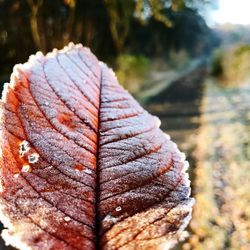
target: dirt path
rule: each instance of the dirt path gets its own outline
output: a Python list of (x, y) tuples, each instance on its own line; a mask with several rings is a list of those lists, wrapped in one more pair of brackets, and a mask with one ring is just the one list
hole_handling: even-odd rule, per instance
[(186, 154), (191, 166), (190, 171), (191, 176), (195, 163), (192, 154), (196, 146), (197, 130), (200, 126), (200, 107), (202, 98), (204, 82), (207, 75), (207, 70), (205, 65), (201, 64), (186, 75), (173, 82), (164, 90), (149, 99), (147, 105), (144, 105), (149, 112), (159, 117), (162, 123), (161, 128), (170, 135), (180, 148)]
[(245, 250), (250, 249), (250, 144), (250, 86), (241, 86), (237, 88), (225, 89), (209, 80), (206, 83), (203, 100), (201, 108), (202, 113), (201, 126), (198, 137), (197, 164), (195, 171), (195, 176), (194, 189), (196, 201), (191, 227), (193, 234), (188, 243), (184, 245), (183, 249), (205, 250), (209, 249), (220, 250), (228, 249), (233, 250)]
[(250, 86), (242, 86), (235, 88), (223, 88), (209, 80), (204, 67), (199, 67), (190, 74), (183, 77), (174, 82), (165, 90), (150, 98), (149, 103), (146, 107), (150, 112), (160, 117), (162, 121), (162, 129), (169, 133), (175, 142), (179, 145), (180, 149), (186, 153), (191, 166), (190, 171), (192, 182), (192, 187), (196, 200), (193, 217), (190, 226), (191, 236), (187, 242), (175, 249), (192, 250), (205, 250), (209, 249), (218, 250), (245, 250), (250, 249), (250, 141)]
[[(196, 160), (194, 157), (194, 152), (197, 146), (197, 138), (201, 120), (201, 112), (200, 108), (203, 94), (204, 84), (207, 74), (207, 69), (205, 65), (201, 65), (196, 68), (172, 83), (164, 90), (149, 99), (147, 105), (145, 105), (146, 109), (151, 113), (158, 116), (162, 122), (161, 128), (170, 135), (172, 139), (176, 142), (179, 148), (185, 153), (190, 164), (189, 174), (192, 182), (194, 178), (194, 172), (196, 165)], [(182, 249), (182, 243), (174, 249)]]

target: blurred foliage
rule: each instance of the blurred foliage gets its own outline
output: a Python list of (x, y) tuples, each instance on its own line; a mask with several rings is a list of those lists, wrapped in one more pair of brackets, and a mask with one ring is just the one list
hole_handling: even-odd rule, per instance
[(245, 44), (241, 45), (237, 48), (236, 49), (235, 53), (237, 57), (238, 56), (242, 56), (241, 55), (246, 53), (250, 53), (250, 44)]
[(216, 77), (221, 77), (223, 74), (223, 67), (222, 63), (223, 57), (223, 53), (222, 49), (219, 49), (214, 51), (211, 65), (211, 74)]
[(189, 55), (188, 54), (186, 50), (182, 49), (177, 51), (175, 50), (170, 50), (169, 56), (168, 57), (167, 62), (170, 67), (179, 70), (177, 69), (181, 69), (185, 68), (190, 61)]
[(76, 43), (80, 42), (90, 47), (97, 56), (103, 60), (114, 63), (120, 54), (139, 54), (148, 57), (167, 57), (170, 50), (185, 50), (192, 56), (208, 53), (218, 44), (219, 40), (200, 15), (200, 11), (218, 0), (205, 1), (185, 0), (91, 0), (20, 0), (0, 0), (0, 50), (1, 54), (0, 63), (0, 76), (9, 75), (14, 64), (26, 61), (29, 55), (38, 50), (45, 52), (51, 51), (54, 47), (60, 48), (72, 41)]
[(118, 78), (120, 83), (127, 89), (129, 89), (131, 93), (135, 93), (139, 91), (139, 87), (141, 87), (140, 81), (145, 77), (145, 75), (149, 68), (150, 64), (150, 60), (145, 57), (141, 55), (138, 56), (129, 54), (122, 54), (117, 57), (116, 61), (116, 65), (117, 69), (116, 74)]
[(239, 44), (230, 48), (217, 50), (214, 55), (213, 59), (212, 70), (212, 75), (216, 76), (216, 77), (220, 78), (220, 81), (223, 85), (232, 86), (243, 84), (248, 80), (250, 80), (250, 44)]
[(150, 58), (143, 55), (123, 54), (118, 55), (114, 64), (115, 72), (120, 83), (131, 93), (138, 98), (143, 96), (144, 91), (148, 92), (152, 94), (151, 90), (154, 92), (161, 85), (166, 85), (168, 81), (171, 82), (178, 78), (191, 66), (192, 66), (195, 60), (192, 60), (186, 50), (183, 49), (179, 50), (175, 50), (171, 49), (166, 57), (159, 59), (150, 60)]
[(107, 11), (109, 15), (110, 20), (109, 25), (111, 33), (116, 49), (118, 52), (122, 52), (127, 37), (130, 30), (130, 24), (133, 16), (134, 8), (134, 3), (133, 1), (111, 0), (105, 0)]

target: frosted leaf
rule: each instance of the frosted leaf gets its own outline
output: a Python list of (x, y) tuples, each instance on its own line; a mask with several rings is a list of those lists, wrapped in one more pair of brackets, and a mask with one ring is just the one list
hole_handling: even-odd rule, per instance
[(88, 48), (71, 43), (62, 50), (55, 50), (45, 56), (40, 52), (30, 58), (26, 64), (15, 65), (10, 83), (5, 84), (0, 107), (1, 111), (0, 166), (0, 218), (6, 228), (2, 235), (6, 242), (21, 250), (56, 249), (66, 250), (77, 249), (81, 250), (108, 249), (157, 249), (163, 242), (168, 248), (175, 245), (181, 236), (191, 217), (193, 200), (190, 196), (190, 183), (186, 172), (188, 165), (184, 156), (170, 139), (160, 128), (160, 120), (143, 109), (129, 93), (120, 86), (113, 71), (95, 57)]

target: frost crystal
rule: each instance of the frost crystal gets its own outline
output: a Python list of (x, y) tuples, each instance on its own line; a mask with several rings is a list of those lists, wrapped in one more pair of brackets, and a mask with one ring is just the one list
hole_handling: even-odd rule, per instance
[(23, 172), (29, 172), (31, 168), (30, 169), (30, 165), (26, 164), (24, 166), (23, 164), (22, 171)]
[[(190, 184), (185, 170), (188, 166), (185, 157), (167, 135), (160, 128), (160, 120), (152, 116), (139, 105), (128, 92), (120, 86), (112, 70), (103, 63), (98, 61), (96, 57), (80, 45), (71, 44), (60, 51), (55, 50), (44, 57), (41, 52), (32, 57), (27, 64), (16, 66), (11, 77), (11, 83), (5, 86), (0, 111), (1, 121), (0, 148), (2, 152), (0, 159), (0, 190), (5, 189), (0, 194), (0, 220), (4, 222), (3, 236), (7, 242), (20, 249), (58, 249), (62, 248), (81, 249), (95, 249), (96, 240), (110, 249), (124, 248), (145, 249), (157, 249), (163, 241), (168, 249), (175, 244), (190, 219), (193, 204), (190, 195)], [(96, 216), (101, 223), (102, 235), (98, 234), (95, 229)]]
[(111, 220), (112, 223), (116, 223), (118, 219), (114, 217), (109, 214), (108, 215), (107, 214), (103, 220), (105, 222), (110, 222)]
[(89, 169), (87, 169), (83, 171), (86, 172), (84, 173), (90, 174), (93, 172)]
[(64, 220), (67, 222), (71, 221), (71, 218), (67, 216), (63, 218), (65, 219)]
[(19, 151), (20, 155), (20, 157), (23, 157), (25, 153), (27, 153), (30, 149), (30, 145), (28, 141), (25, 140), (21, 142), (20, 145)]
[(40, 156), (36, 153), (34, 153), (28, 156), (28, 162), (32, 164), (36, 163), (38, 161), (39, 157)]
[(117, 208), (115, 209), (117, 212), (122, 210), (121, 206), (117, 206), (119, 207), (115, 207)]
[(14, 174), (14, 178), (18, 178), (19, 176), (19, 174)]

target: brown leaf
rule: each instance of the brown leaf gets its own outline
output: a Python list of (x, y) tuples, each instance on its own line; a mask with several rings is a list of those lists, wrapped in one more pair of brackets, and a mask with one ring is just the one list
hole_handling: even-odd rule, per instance
[(185, 172), (187, 163), (175, 144), (159, 128), (159, 119), (150, 115), (136, 102), (130, 94), (119, 85), (113, 71), (95, 57), (88, 49), (78, 45), (71, 44), (60, 51), (55, 50), (44, 57), (40, 52), (30, 58), (27, 64), (15, 66), (10, 84), (5, 84), (1, 105), (1, 183), (0, 202), (1, 219), (6, 228), (2, 234), (6, 242), (20, 249), (52, 250), (91, 249), (159, 249), (164, 246), (166, 250), (174, 245), (181, 235), (191, 216), (193, 200), (190, 196), (189, 182)]

